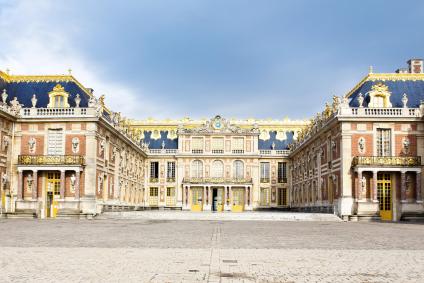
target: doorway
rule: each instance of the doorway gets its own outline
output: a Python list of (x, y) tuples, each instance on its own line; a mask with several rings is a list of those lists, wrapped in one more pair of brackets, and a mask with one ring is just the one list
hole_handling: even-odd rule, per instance
[(224, 207), (224, 200), (223, 202), (224, 196), (224, 189), (222, 188), (212, 188), (212, 211), (221, 212), (223, 211)]
[(389, 173), (378, 173), (377, 178), (377, 196), (379, 203), (380, 216), (382, 220), (392, 220), (392, 189), (391, 174)]
[(55, 218), (57, 214), (58, 208), (58, 200), (60, 197), (60, 173), (56, 172), (48, 172), (47, 175), (46, 190), (45, 211), (45, 216), (48, 218)]
[(203, 188), (192, 188), (191, 194), (192, 192), (192, 197), (191, 210), (194, 211), (202, 211), (203, 207)]

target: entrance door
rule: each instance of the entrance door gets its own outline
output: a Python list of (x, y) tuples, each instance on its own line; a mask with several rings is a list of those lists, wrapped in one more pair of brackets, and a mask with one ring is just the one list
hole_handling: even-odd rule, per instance
[(171, 207), (176, 205), (175, 192), (175, 188), (173, 187), (169, 187), (167, 188), (166, 201), (166, 206)]
[(192, 188), (192, 197), (191, 210), (194, 211), (202, 211), (203, 205), (203, 188)]
[(287, 188), (280, 188), (279, 191), (279, 205), (286, 206), (287, 204)]
[(224, 200), (223, 202), (224, 196), (224, 189), (222, 188), (213, 188), (212, 191), (212, 195), (213, 199), (212, 208), (213, 211), (222, 212), (224, 208)]
[(377, 198), (378, 196), (380, 215), (382, 220), (392, 220), (392, 189), (391, 174), (387, 173), (378, 173), (377, 178)]
[(149, 201), (149, 206), (158, 206), (158, 188), (156, 187), (152, 187), (150, 188)]
[(46, 203), (45, 209), (46, 213), (45, 216), (48, 217), (56, 217), (58, 209), (58, 200), (60, 197), (60, 173), (56, 172), (48, 172), (47, 174), (46, 191), (46, 199), (45, 203)]
[(260, 205), (263, 206), (268, 206), (269, 202), (269, 188), (261, 188), (260, 193)]
[(242, 212), (244, 208), (244, 201), (245, 189), (241, 188), (234, 188), (236, 189), (232, 189), (233, 199), (232, 211), (235, 212)]

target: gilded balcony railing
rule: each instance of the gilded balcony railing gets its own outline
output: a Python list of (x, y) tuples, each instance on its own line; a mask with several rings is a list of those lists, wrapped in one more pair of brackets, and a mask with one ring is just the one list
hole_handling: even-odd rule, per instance
[(364, 165), (367, 166), (421, 166), (421, 156), (412, 156), (408, 157), (400, 156), (358, 156), (353, 158), (352, 162), (352, 166)]
[(249, 178), (218, 178), (210, 177), (208, 178), (184, 178), (183, 181), (184, 183), (199, 184), (251, 184), (253, 179)]
[(85, 161), (84, 156), (74, 155), (19, 155), (18, 158), (18, 164), (21, 165), (84, 165)]

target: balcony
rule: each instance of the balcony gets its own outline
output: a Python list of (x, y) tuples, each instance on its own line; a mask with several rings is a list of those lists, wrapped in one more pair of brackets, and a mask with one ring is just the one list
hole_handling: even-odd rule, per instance
[(412, 156), (408, 157), (394, 156), (358, 156), (353, 158), (352, 163), (352, 167), (359, 166), (421, 166), (421, 156)]
[(185, 178), (183, 179), (183, 183), (197, 184), (252, 184), (252, 179), (250, 178), (215, 178), (211, 177), (207, 178), (199, 177), (201, 178)]
[(270, 178), (260, 178), (260, 182), (263, 183), (269, 183), (270, 182)]
[(158, 183), (159, 181), (160, 180), (156, 177), (157, 178), (151, 177), (150, 179), (150, 183)]
[(277, 182), (280, 183), (287, 183), (287, 178), (278, 178)]
[(175, 182), (175, 177), (167, 177), (166, 180), (167, 182), (171, 183)]
[(85, 162), (84, 156), (72, 155), (19, 155), (18, 158), (18, 164), (21, 165), (79, 165), (83, 166)]

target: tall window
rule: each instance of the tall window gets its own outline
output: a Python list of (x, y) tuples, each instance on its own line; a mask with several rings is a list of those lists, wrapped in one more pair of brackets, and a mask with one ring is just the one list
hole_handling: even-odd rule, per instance
[(48, 132), (48, 141), (47, 154), (50, 155), (63, 155), (63, 133), (62, 129), (49, 129)]
[(202, 161), (198, 160), (194, 160), (192, 164), (192, 172), (191, 177), (194, 178), (202, 178), (203, 176), (203, 165)]
[(211, 177), (216, 178), (222, 178), (224, 174), (224, 167), (223, 162), (219, 160), (214, 160), (212, 164)]
[(167, 162), (167, 180), (170, 181), (175, 181), (175, 162)]
[(234, 162), (234, 168), (233, 166), (234, 173), (233, 171), (234, 178), (239, 179), (245, 178), (244, 177), (244, 165), (242, 161), (241, 160), (237, 160), (235, 161)]
[(224, 153), (224, 139), (222, 138), (212, 138), (212, 153)]
[(244, 139), (242, 138), (233, 138), (232, 141), (232, 153), (239, 154), (243, 154), (244, 152)]
[(377, 129), (377, 156), (391, 156), (391, 130), (389, 129)]
[(203, 153), (203, 138), (199, 137), (196, 137), (192, 138), (192, 153)]
[(270, 166), (269, 162), (262, 162), (260, 163), (261, 177), (261, 182), (265, 183), (269, 182), (270, 178)]
[(153, 182), (157, 182), (159, 177), (159, 162), (155, 161), (156, 162), (150, 162), (150, 181)]
[(287, 167), (287, 163), (285, 162), (278, 162), (278, 182), (281, 183), (286, 183), (287, 181), (287, 172), (286, 174)]

